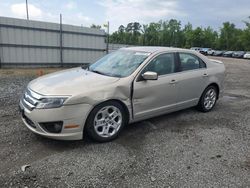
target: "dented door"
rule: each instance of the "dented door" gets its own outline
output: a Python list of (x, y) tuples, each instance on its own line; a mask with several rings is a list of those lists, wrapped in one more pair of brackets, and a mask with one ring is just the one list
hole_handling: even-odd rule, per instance
[(134, 113), (134, 119), (138, 119), (146, 117), (152, 117), (163, 113), (175, 107), (177, 97), (177, 93), (176, 85), (177, 81), (175, 72), (176, 72), (176, 57), (174, 53), (164, 53), (155, 57), (144, 69), (140, 74), (141, 75), (147, 71), (156, 72), (159, 76), (157, 80), (148, 80), (138, 79), (134, 81), (133, 105)]
[(135, 82), (134, 85), (133, 105), (134, 109), (134, 117), (135, 119), (139, 119), (145, 117), (145, 116), (152, 117), (156, 115), (161, 114), (175, 107), (175, 105), (177, 98), (177, 93), (176, 85), (173, 80), (175, 80), (175, 75), (169, 75), (165, 76), (161, 76), (156, 80), (151, 80)]

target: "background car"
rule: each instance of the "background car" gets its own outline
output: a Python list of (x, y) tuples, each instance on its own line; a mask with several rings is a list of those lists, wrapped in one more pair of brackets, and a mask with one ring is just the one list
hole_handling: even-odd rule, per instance
[(237, 51), (233, 53), (232, 56), (232, 57), (237, 58), (243, 58), (245, 54), (245, 52), (243, 51)]
[(201, 49), (201, 47), (192, 47), (189, 49), (194, 50), (199, 52)]
[(213, 56), (222, 56), (224, 52), (225, 51), (216, 50), (215, 52), (214, 50)]
[(208, 51), (211, 51), (213, 49), (209, 48), (201, 48), (199, 52), (204, 55), (208, 55)]
[(207, 51), (207, 55), (211, 55), (211, 57), (214, 53), (216, 51), (211, 49)]
[(224, 52), (222, 56), (225, 57), (232, 57), (232, 56), (234, 52), (232, 51), (228, 51)]
[(248, 59), (250, 59), (250, 52), (246, 52), (243, 57), (243, 58)]

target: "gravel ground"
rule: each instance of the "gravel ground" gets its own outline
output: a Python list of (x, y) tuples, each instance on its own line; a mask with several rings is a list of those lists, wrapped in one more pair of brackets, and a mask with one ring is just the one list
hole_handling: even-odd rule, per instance
[[(0, 70), (0, 172), (0, 187), (193, 187), (250, 187), (250, 61), (225, 58), (217, 58), (225, 62), (227, 72), (225, 86), (225, 96), (220, 99), (212, 112), (206, 113), (200, 113), (193, 108), (147, 120), (127, 126), (119, 138), (109, 143), (98, 144), (89, 140), (68, 142), (51, 140), (37, 136), (27, 130), (21, 120), (17, 108), (19, 98), (26, 84), (36, 76), (32, 74), (18, 74), (10, 70)], [(20, 168), (24, 165), (29, 165), (24, 173)]]

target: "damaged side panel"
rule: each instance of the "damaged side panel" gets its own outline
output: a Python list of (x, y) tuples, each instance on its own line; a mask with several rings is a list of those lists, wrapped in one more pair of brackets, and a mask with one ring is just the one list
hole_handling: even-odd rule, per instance
[(151, 80), (134, 82), (133, 106), (134, 114), (134, 119), (135, 121), (148, 118), (160, 114), (167, 112), (175, 106), (177, 98), (177, 92), (176, 88), (174, 84), (169, 84), (174, 78), (175, 75), (170, 75), (166, 76), (161, 76), (156, 80)]
[(98, 92), (95, 88), (90, 89), (84, 93), (73, 97), (72, 96), (71, 100), (74, 103), (70, 103), (70, 101), (67, 102), (67, 104), (72, 105), (72, 104), (83, 103), (90, 104), (92, 107), (92, 109), (97, 105), (103, 102), (110, 100), (117, 100), (123, 103), (127, 108), (129, 112), (130, 116), (130, 121), (133, 117), (132, 109), (131, 96), (131, 89), (130, 84), (128, 84), (130, 81), (125, 80), (108, 85), (109, 86), (105, 85), (101, 88), (102, 89), (98, 88)]

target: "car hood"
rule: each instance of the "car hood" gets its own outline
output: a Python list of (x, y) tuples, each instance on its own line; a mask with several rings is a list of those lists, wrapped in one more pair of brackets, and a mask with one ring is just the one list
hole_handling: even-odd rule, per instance
[(81, 68), (72, 68), (74, 69), (70, 69), (62, 71), (57, 72), (40, 77), (30, 82), (28, 86), (30, 89), (40, 94), (45, 95), (73, 95), (84, 92), (96, 87), (105, 85), (110, 84), (119, 80), (119, 78), (102, 75), (88, 71), (85, 70)]

